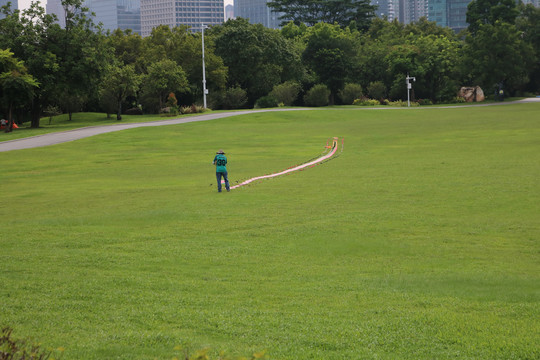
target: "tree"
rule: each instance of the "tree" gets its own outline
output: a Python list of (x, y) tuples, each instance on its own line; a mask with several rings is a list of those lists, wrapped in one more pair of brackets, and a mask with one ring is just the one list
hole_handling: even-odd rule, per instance
[(55, 17), (45, 14), (45, 10), (36, 3), (32, 3), (31, 7), (23, 11), (4, 9), (5, 18), (0, 21), (0, 48), (10, 49), (18, 59), (23, 60), (28, 72), (40, 83), (40, 87), (33, 90), (33, 97), (26, 107), (31, 110), (31, 127), (39, 128), (40, 115), (44, 106), (58, 98), (57, 92), (59, 71), (60, 67), (55, 45), (62, 30), (55, 22)]
[(479, 30), (480, 25), (485, 24), (489, 24), (494, 25), (498, 21), (514, 24), (518, 13), (515, 0), (473, 0), (468, 4), (467, 9), (466, 20), (469, 25), (468, 30), (474, 34)]
[(99, 92), (99, 85), (107, 66), (111, 63), (113, 54), (111, 49), (108, 45), (100, 28), (95, 26), (91, 19), (87, 18), (85, 14), (88, 10), (82, 6), (82, 0), (62, 0), (62, 5), (65, 11), (65, 18), (66, 26), (64, 31), (59, 32), (55, 48), (60, 68), (57, 86), (59, 103), (68, 114), (71, 121), (73, 112), (80, 111), (84, 103), (93, 97), (97, 99)]
[(534, 57), (532, 61), (532, 68), (530, 69), (529, 76), (530, 80), (526, 90), (536, 92), (540, 91), (540, 8), (536, 8), (531, 4), (524, 5), (522, 4), (519, 6), (520, 14), (516, 20), (516, 29), (521, 32), (523, 40), (532, 46), (534, 53)]
[(375, 16), (375, 12), (376, 6), (370, 4), (369, 0), (334, 0), (330, 1), (308, 0), (275, 0), (268, 2), (268, 6), (276, 12), (284, 14), (279, 18), (283, 20), (282, 25), (292, 20), (297, 25), (303, 23), (312, 26), (319, 22), (323, 22), (331, 24), (337, 23), (342, 27), (348, 27), (353, 21), (357, 29), (367, 29), (371, 21)]
[[(202, 80), (202, 44), (201, 33), (192, 34), (187, 26), (183, 26), (171, 28), (167, 26), (163, 25), (158, 27), (154, 28), (150, 36), (144, 39), (145, 47), (145, 58), (149, 63), (157, 61), (165, 57), (176, 62), (185, 71), (189, 86), (187, 92), (183, 98), (187, 98), (189, 104), (201, 99), (203, 95)], [(226, 89), (227, 74), (227, 70), (222, 59), (215, 54), (213, 40), (211, 35), (205, 32), (205, 66), (207, 85), (207, 89), (212, 93)]]
[(485, 90), (492, 89), (499, 84), (503, 84), (508, 90), (514, 90), (528, 81), (528, 71), (534, 58), (532, 46), (522, 39), (522, 35), (515, 26), (504, 22), (496, 21), (495, 24), (480, 24), (475, 36), (470, 35), (466, 37), (464, 48), (463, 64), (461, 64), (463, 73), (468, 74), (467, 78), (473, 83), (479, 84)]
[(22, 62), (13, 57), (13, 53), (7, 50), (0, 50), (0, 98), (3, 104), (7, 107), (8, 113), (8, 124), (6, 128), (6, 132), (12, 131), (13, 125), (13, 120), (12, 115), (15, 107), (26, 104), (32, 98), (34, 89), (39, 86), (38, 82), (28, 73), (26, 68)]
[(299, 83), (293, 81), (289, 81), (282, 84), (276, 85), (272, 90), (269, 95), (275, 98), (278, 102), (278, 104), (281, 103), (285, 106), (291, 106), (296, 100), (301, 89), (301, 87)]
[(188, 84), (184, 70), (172, 60), (166, 59), (150, 65), (148, 73), (143, 80), (143, 95), (149, 102), (153, 106), (159, 106), (158, 110), (161, 110), (168, 94), (172, 92), (177, 93), (181, 93), (187, 91)]
[(229, 68), (228, 87), (240, 87), (248, 92), (248, 104), (253, 105), (256, 100), (268, 94), (272, 89), (276, 85), (289, 80), (296, 80), (303, 75), (304, 71), (301, 62), (299, 51), (293, 40), (284, 39), (279, 30), (269, 29), (260, 24), (251, 24), (245, 19), (228, 20), (224, 25), (211, 28), (208, 32), (215, 44), (215, 53), (222, 58), (225, 65)]
[(363, 90), (361, 85), (352, 83), (346, 83), (344, 89), (339, 92), (339, 95), (343, 103), (344, 104), (349, 105), (353, 104), (354, 100), (362, 98), (363, 94)]
[[(413, 74), (416, 78), (414, 89), (417, 98), (428, 98), (434, 102), (439, 102), (452, 99), (455, 95), (459, 86), (457, 82), (458, 75), (456, 66), (459, 56), (459, 44), (457, 40), (453, 40), (443, 35), (429, 35), (425, 36), (410, 36), (409, 40), (411, 44), (416, 50), (413, 67), (410, 71), (411, 77)], [(406, 74), (404, 71), (401, 86), (406, 90), (404, 78)]]
[(342, 89), (349, 76), (351, 75), (356, 53), (354, 45), (353, 37), (349, 29), (342, 30), (338, 25), (333, 25), (320, 23), (309, 29), (306, 39), (307, 43), (306, 48), (302, 56), (304, 62), (317, 76), (319, 81), (327, 86), (331, 90), (330, 100), (330, 104), (334, 105), (334, 97), (340, 89)]
[(135, 73), (134, 65), (111, 65), (109, 68), (102, 84), (101, 93), (101, 97), (112, 98), (114, 101), (116, 106), (117, 120), (121, 120), (122, 106), (122, 102), (130, 95), (135, 95), (138, 90), (141, 83), (141, 77)]

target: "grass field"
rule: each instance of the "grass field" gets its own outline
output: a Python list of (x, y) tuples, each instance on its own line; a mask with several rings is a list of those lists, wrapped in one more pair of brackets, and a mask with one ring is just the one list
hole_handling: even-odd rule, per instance
[[(178, 344), (193, 350), (207, 348), (214, 357), (221, 350), (232, 356), (247, 356), (264, 349), (270, 359), (536, 359), (540, 358), (540, 103), (475, 108), (364, 110), (337, 109), (253, 114), (200, 123), (128, 130), (48, 147), (0, 153), (1, 215), (0, 250), (0, 326), (12, 326), (16, 336), (38, 341), (45, 347), (65, 347), (64, 359), (170, 359), (179, 353), (174, 349)], [(218, 195), (212, 162), (216, 149), (226, 150), (231, 183), (283, 169), (320, 155), (328, 137), (345, 137), (345, 149), (341, 156), (324, 164), (299, 172)]]

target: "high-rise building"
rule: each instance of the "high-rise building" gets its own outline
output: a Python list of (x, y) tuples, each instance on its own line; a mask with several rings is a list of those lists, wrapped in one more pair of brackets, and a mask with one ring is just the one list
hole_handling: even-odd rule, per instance
[(105, 30), (114, 30), (119, 29), (123, 30), (130, 29), (134, 32), (141, 34), (140, 0), (86, 0), (83, 6), (87, 7), (90, 13), (94, 13), (95, 17), (92, 18), (95, 24), (102, 23)]
[(429, 4), (428, 17), (429, 21), (434, 21), (440, 26), (447, 27), (448, 25), (447, 2), (447, 0), (430, 0)]
[(167, 25), (171, 27), (186, 25), (190, 26), (192, 31), (200, 31), (202, 25), (216, 25), (224, 23), (224, 0), (141, 0), (141, 36), (149, 36), (153, 28), (162, 25)]
[(278, 18), (282, 15), (273, 11), (267, 6), (268, 0), (234, 0), (234, 9), (235, 17), (247, 18), (251, 24), (261, 24), (268, 28), (276, 29), (280, 28), (281, 19)]
[(405, 0), (401, 2), (403, 5), (402, 17), (400, 17), (400, 21), (405, 24), (407, 24), (418, 21), (421, 17), (428, 17), (428, 0)]
[(47, 0), (46, 3), (46, 13), (49, 14), (53, 14), (57, 16), (59, 25), (63, 28), (65, 28), (65, 17), (64, 10), (61, 3), (61, 0)]
[(225, 8), (225, 21), (230, 20), (228, 19), (233, 19), (235, 18), (234, 11), (234, 6), (232, 5), (226, 5)]
[(387, 17), (388, 21), (392, 21), (395, 19), (399, 19), (400, 0), (372, 0), (371, 5), (377, 6), (375, 13), (377, 17), (382, 18)]
[[(6, 6), (9, 1), (11, 4), (11, 10), (14, 10), (18, 9), (18, 0), (0, 0), (0, 7)], [(0, 19), (4, 18), (4, 15), (0, 13)]]
[[(141, 34), (140, 0), (86, 0), (82, 5), (88, 8), (90, 13), (96, 14), (91, 18), (95, 24), (102, 23), (105, 30), (114, 30), (119, 29), (123, 30), (130, 29), (134, 32)], [(64, 10), (61, 4), (61, 0), (47, 0), (46, 9), (46, 14), (56, 14), (60, 26), (65, 27), (65, 18)]]
[(468, 27), (466, 20), (467, 9), (468, 5), (472, 0), (430, 0), (429, 2), (428, 21), (435, 21), (438, 25), (452, 28), (456, 33)]

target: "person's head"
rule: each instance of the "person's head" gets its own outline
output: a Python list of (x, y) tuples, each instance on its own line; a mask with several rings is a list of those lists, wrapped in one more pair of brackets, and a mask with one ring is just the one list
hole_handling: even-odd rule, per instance
[(215, 154), (225, 154), (223, 150), (221, 149)]

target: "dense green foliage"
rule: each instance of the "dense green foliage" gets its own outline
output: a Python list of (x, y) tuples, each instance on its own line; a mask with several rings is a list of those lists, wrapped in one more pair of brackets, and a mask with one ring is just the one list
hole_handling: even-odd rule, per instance
[[(537, 359), (540, 355), (540, 302), (539, 223), (540, 103), (485, 107), (362, 110), (351, 108), (258, 113), (214, 121), (120, 131), (55, 146), (3, 153), (0, 158), (2, 193), (0, 247), (0, 327), (11, 326), (16, 337), (43, 343), (43, 349), (64, 347), (64, 359), (171, 359), (177, 346), (194, 350), (208, 348), (213, 360), (222, 349), (231, 357), (267, 350), (268, 359), (298, 360), (317, 359)], [(344, 151), (338, 158), (313, 168), (218, 195), (211, 160), (219, 147), (227, 151), (230, 180), (236, 181), (281, 170), (319, 155), (331, 136), (345, 136)], [(52, 123), (69, 126), (66, 114)], [(105, 121), (103, 114), (92, 114), (97, 119)], [(85, 114), (75, 114), (72, 123)]]
[[(471, 26), (460, 36), (423, 18), (417, 22), (405, 25), (373, 17), (370, 5), (363, 1), (342, 0), (334, 1), (284, 1), (273, 1), (271, 6), (289, 8), (297, 14), (280, 30), (268, 29), (259, 24), (253, 25), (245, 19), (230, 20), (205, 32), (205, 71), (209, 105), (215, 109), (253, 107), (260, 98), (268, 106), (269, 95), (284, 104), (304, 105), (305, 94), (316, 84), (324, 84), (330, 91), (329, 104), (343, 104), (340, 94), (347, 83), (356, 84), (367, 90), (372, 83), (382, 84), (385, 90), (379, 101), (383, 104), (407, 99), (405, 79), (408, 74), (417, 78), (410, 95), (415, 99), (423, 99), (422, 103), (441, 103), (453, 100), (461, 86), (479, 86), (490, 96), (502, 88), (509, 97), (540, 92), (540, 35), (539, 27), (540, 10), (530, 5), (516, 5), (512, 0), (476, 0), (470, 3), (468, 15)], [(0, 20), (0, 49), (9, 50), (17, 61), (22, 61), (27, 73), (40, 85), (27, 92), (26, 100), (11, 104), (17, 121), (30, 120), (36, 128), (45, 109), (55, 107), (70, 115), (77, 111), (115, 112), (120, 120), (123, 113), (159, 113), (171, 91), (176, 95), (179, 108), (202, 104), (202, 33), (192, 33), (187, 26), (172, 28), (159, 26), (146, 38), (128, 31), (105, 32), (86, 17), (82, 0), (64, 0), (66, 28), (61, 28), (53, 15), (47, 15), (37, 3), (23, 11), (3, 7), (5, 18)], [(271, 92), (288, 83), (298, 84), (297, 100), (283, 101)], [(0, 106), (4, 116), (10, 111), (5, 100)], [(245, 92), (245, 98), (237, 96)]]

